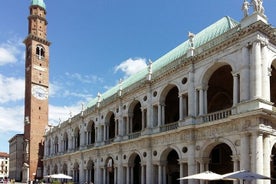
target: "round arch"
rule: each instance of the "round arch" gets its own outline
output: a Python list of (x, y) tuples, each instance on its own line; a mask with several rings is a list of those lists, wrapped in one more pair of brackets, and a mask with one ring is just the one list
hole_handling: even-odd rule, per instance
[(231, 62), (227, 61), (219, 61), (221, 62), (216, 62), (211, 65), (210, 67), (206, 67), (204, 71), (201, 74), (198, 81), (198, 84), (195, 85), (205, 86), (209, 83), (208, 82), (215, 71), (224, 66), (229, 65), (231, 68), (233, 72), (234, 70), (234, 68)]
[(223, 143), (229, 146), (233, 154), (233, 155), (237, 155), (238, 153), (238, 152), (234, 144), (231, 140), (224, 138), (217, 138), (219, 139), (215, 139), (211, 141), (206, 142), (208, 141), (206, 141), (203, 145), (204, 145), (201, 149), (200, 157), (201, 157), (205, 158), (209, 156), (211, 152), (214, 147), (220, 144), (224, 144)]
[(181, 155), (179, 149), (176, 147), (168, 147), (161, 153), (160, 160), (161, 163), (166, 163), (166, 170), (162, 171), (162, 173), (161, 173), (164, 177), (163, 179), (169, 184), (175, 184), (180, 183), (178, 179), (180, 176), (180, 165), (179, 160), (181, 160)]
[(174, 83), (171, 83), (169, 84), (162, 89), (159, 97), (159, 101), (160, 103), (164, 103), (167, 95), (170, 91), (172, 88), (176, 87), (179, 92), (179, 88), (180, 89), (178, 85)]
[(131, 154), (128, 161), (128, 165), (131, 166), (132, 171), (133, 175), (131, 177), (131, 183), (138, 184), (140, 184), (142, 180), (142, 164), (141, 166), (142, 159), (141, 155), (137, 152), (135, 152)]
[(173, 145), (168, 147), (160, 151), (160, 161), (163, 161), (167, 159), (167, 157), (172, 150), (176, 151), (177, 155), (178, 154), (180, 160), (182, 157), (181, 151), (177, 146)]
[(142, 125), (142, 115), (141, 102), (137, 100), (134, 100), (130, 105), (128, 111), (129, 116), (132, 116), (131, 121), (129, 125), (130, 129), (130, 133), (140, 132), (141, 131), (143, 126)]
[(133, 152), (129, 155), (128, 164), (132, 164), (134, 161), (136, 156), (140, 156), (138, 157), (143, 158), (140, 152), (139, 151), (135, 151)]
[(113, 111), (109, 111), (106, 115), (105, 118), (105, 122), (109, 122), (110, 118), (114, 115), (115, 117), (115, 113)]

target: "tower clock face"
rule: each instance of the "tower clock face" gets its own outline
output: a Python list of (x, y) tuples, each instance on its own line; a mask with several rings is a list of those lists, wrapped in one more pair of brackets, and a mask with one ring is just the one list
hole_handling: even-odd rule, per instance
[(42, 86), (37, 85), (33, 85), (32, 88), (32, 95), (36, 98), (40, 100), (46, 100), (48, 97), (48, 89)]

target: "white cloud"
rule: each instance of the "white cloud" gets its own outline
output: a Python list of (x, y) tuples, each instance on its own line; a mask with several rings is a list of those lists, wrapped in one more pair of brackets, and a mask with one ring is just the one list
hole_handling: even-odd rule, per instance
[(115, 71), (116, 73), (119, 69), (120, 70), (125, 73), (126, 76), (124, 77), (127, 77), (138, 72), (139, 71), (140, 71), (146, 67), (147, 67), (146, 60), (146, 59), (139, 58), (135, 59), (129, 58), (129, 59), (123, 62), (119, 65), (115, 67)]
[(22, 39), (18, 38), (15, 38), (11, 39), (6, 41), (8, 42), (0, 44), (0, 66), (3, 65), (4, 65), (17, 62), (18, 61), (17, 57), (18, 58), (22, 59), (22, 55), (24, 55), (24, 51), (23, 46), (24, 46), (22, 43)]
[(12, 101), (16, 101), (24, 99), (25, 82), (24, 78), (20, 78), (6, 77), (0, 74), (0, 104), (6, 103)]
[(8, 131), (23, 133), (24, 121), (24, 107), (22, 106), (17, 106), (9, 108), (7, 107), (2, 107), (1, 105), (0, 110), (0, 135), (2, 131), (3, 132), (10, 132)]
[(68, 78), (79, 81), (79, 82), (84, 83), (92, 83), (103, 82), (103, 79), (95, 75), (83, 75), (79, 73), (70, 73), (66, 72), (65, 74)]
[(13, 63), (17, 61), (16, 57), (15, 56), (11, 51), (5, 48), (1, 48), (0, 46), (0, 65), (4, 65), (9, 63)]
[(61, 123), (67, 120), (72, 116), (76, 115), (80, 113), (82, 109), (82, 107), (81, 103), (79, 103), (69, 106), (59, 106), (49, 105), (49, 124), (56, 126), (60, 121)]

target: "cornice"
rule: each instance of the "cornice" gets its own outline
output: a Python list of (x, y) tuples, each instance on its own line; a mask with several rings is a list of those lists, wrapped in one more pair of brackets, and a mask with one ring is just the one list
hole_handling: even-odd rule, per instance
[(48, 46), (52, 45), (50, 44), (52, 43), (44, 39), (39, 37), (32, 34), (29, 34), (25, 39), (23, 42), (23, 43), (28, 44), (26, 43), (30, 40), (34, 40)]

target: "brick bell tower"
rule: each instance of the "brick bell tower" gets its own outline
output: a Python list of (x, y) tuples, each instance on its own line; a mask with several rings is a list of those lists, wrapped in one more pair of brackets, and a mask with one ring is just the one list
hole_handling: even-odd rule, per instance
[(41, 179), (43, 176), (43, 163), (42, 161), (44, 153), (44, 135), (45, 129), (48, 124), (48, 102), (49, 80), (49, 49), (50, 43), (47, 39), (47, 31), (46, 8), (45, 4), (43, 0), (31, 0), (30, 10), (30, 14), (28, 18), (28, 35), (24, 41), (26, 48), (25, 71), (25, 101), (24, 140), (25, 138), (24, 147), (24, 160), (22, 177), (22, 181), (25, 182), (32, 181), (36, 179)]

